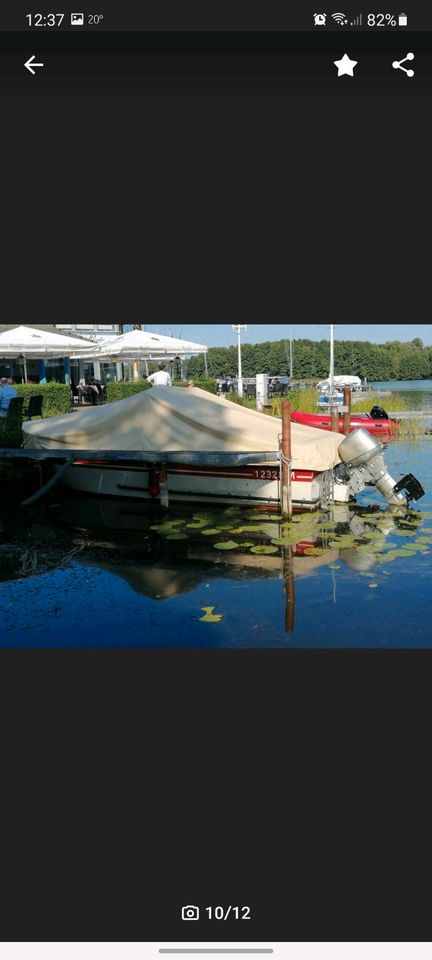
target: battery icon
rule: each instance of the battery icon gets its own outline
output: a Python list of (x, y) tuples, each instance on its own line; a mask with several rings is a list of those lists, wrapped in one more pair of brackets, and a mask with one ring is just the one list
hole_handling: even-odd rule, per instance
[(408, 19), (406, 13), (401, 13), (398, 18), (398, 25), (403, 27), (407, 26)]

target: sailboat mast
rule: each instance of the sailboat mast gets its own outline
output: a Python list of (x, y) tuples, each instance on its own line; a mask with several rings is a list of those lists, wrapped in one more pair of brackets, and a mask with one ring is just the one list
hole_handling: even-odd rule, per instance
[(334, 389), (334, 325), (330, 323), (330, 362), (329, 385), (329, 394), (330, 402), (332, 402)]
[(290, 374), (290, 383), (292, 382), (293, 376), (293, 346), (292, 331), (292, 327), (290, 327), (289, 351)]

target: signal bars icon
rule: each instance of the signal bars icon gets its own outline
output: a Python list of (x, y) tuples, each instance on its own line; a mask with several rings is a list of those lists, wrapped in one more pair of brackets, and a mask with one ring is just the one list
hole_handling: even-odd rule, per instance
[(357, 17), (350, 22), (350, 26), (362, 26), (362, 14), (360, 13)]

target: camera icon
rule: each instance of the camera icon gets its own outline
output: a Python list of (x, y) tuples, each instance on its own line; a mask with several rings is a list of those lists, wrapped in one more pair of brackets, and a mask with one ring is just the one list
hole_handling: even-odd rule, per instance
[(186, 906), (182, 907), (182, 920), (191, 920), (195, 921), (199, 920), (200, 914), (199, 907), (191, 905)]

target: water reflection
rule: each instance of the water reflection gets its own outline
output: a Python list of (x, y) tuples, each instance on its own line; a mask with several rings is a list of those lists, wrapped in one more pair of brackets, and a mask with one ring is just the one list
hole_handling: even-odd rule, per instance
[[(215, 582), (245, 581), (249, 586), (261, 580), (280, 581), (280, 607), (284, 609), (285, 633), (290, 635), (296, 628), (296, 583), (315, 576), (325, 568), (334, 571), (349, 568), (355, 573), (366, 576), (375, 568), (398, 558), (408, 559), (431, 550), (432, 530), (428, 525), (430, 514), (414, 510), (394, 508), (335, 506), (319, 513), (295, 515), (290, 523), (263, 511), (235, 508), (191, 511), (183, 508), (161, 512), (145, 504), (103, 499), (81, 498), (63, 494), (54, 502), (24, 511), (21, 516), (20, 541), (15, 550), (10, 543), (7, 552), (0, 553), (0, 580), (38, 576), (77, 561), (110, 574), (137, 594), (156, 602), (164, 602)], [(336, 586), (334, 581), (333, 603), (337, 603)], [(7, 528), (7, 518), (3, 517), (3, 526)]]

